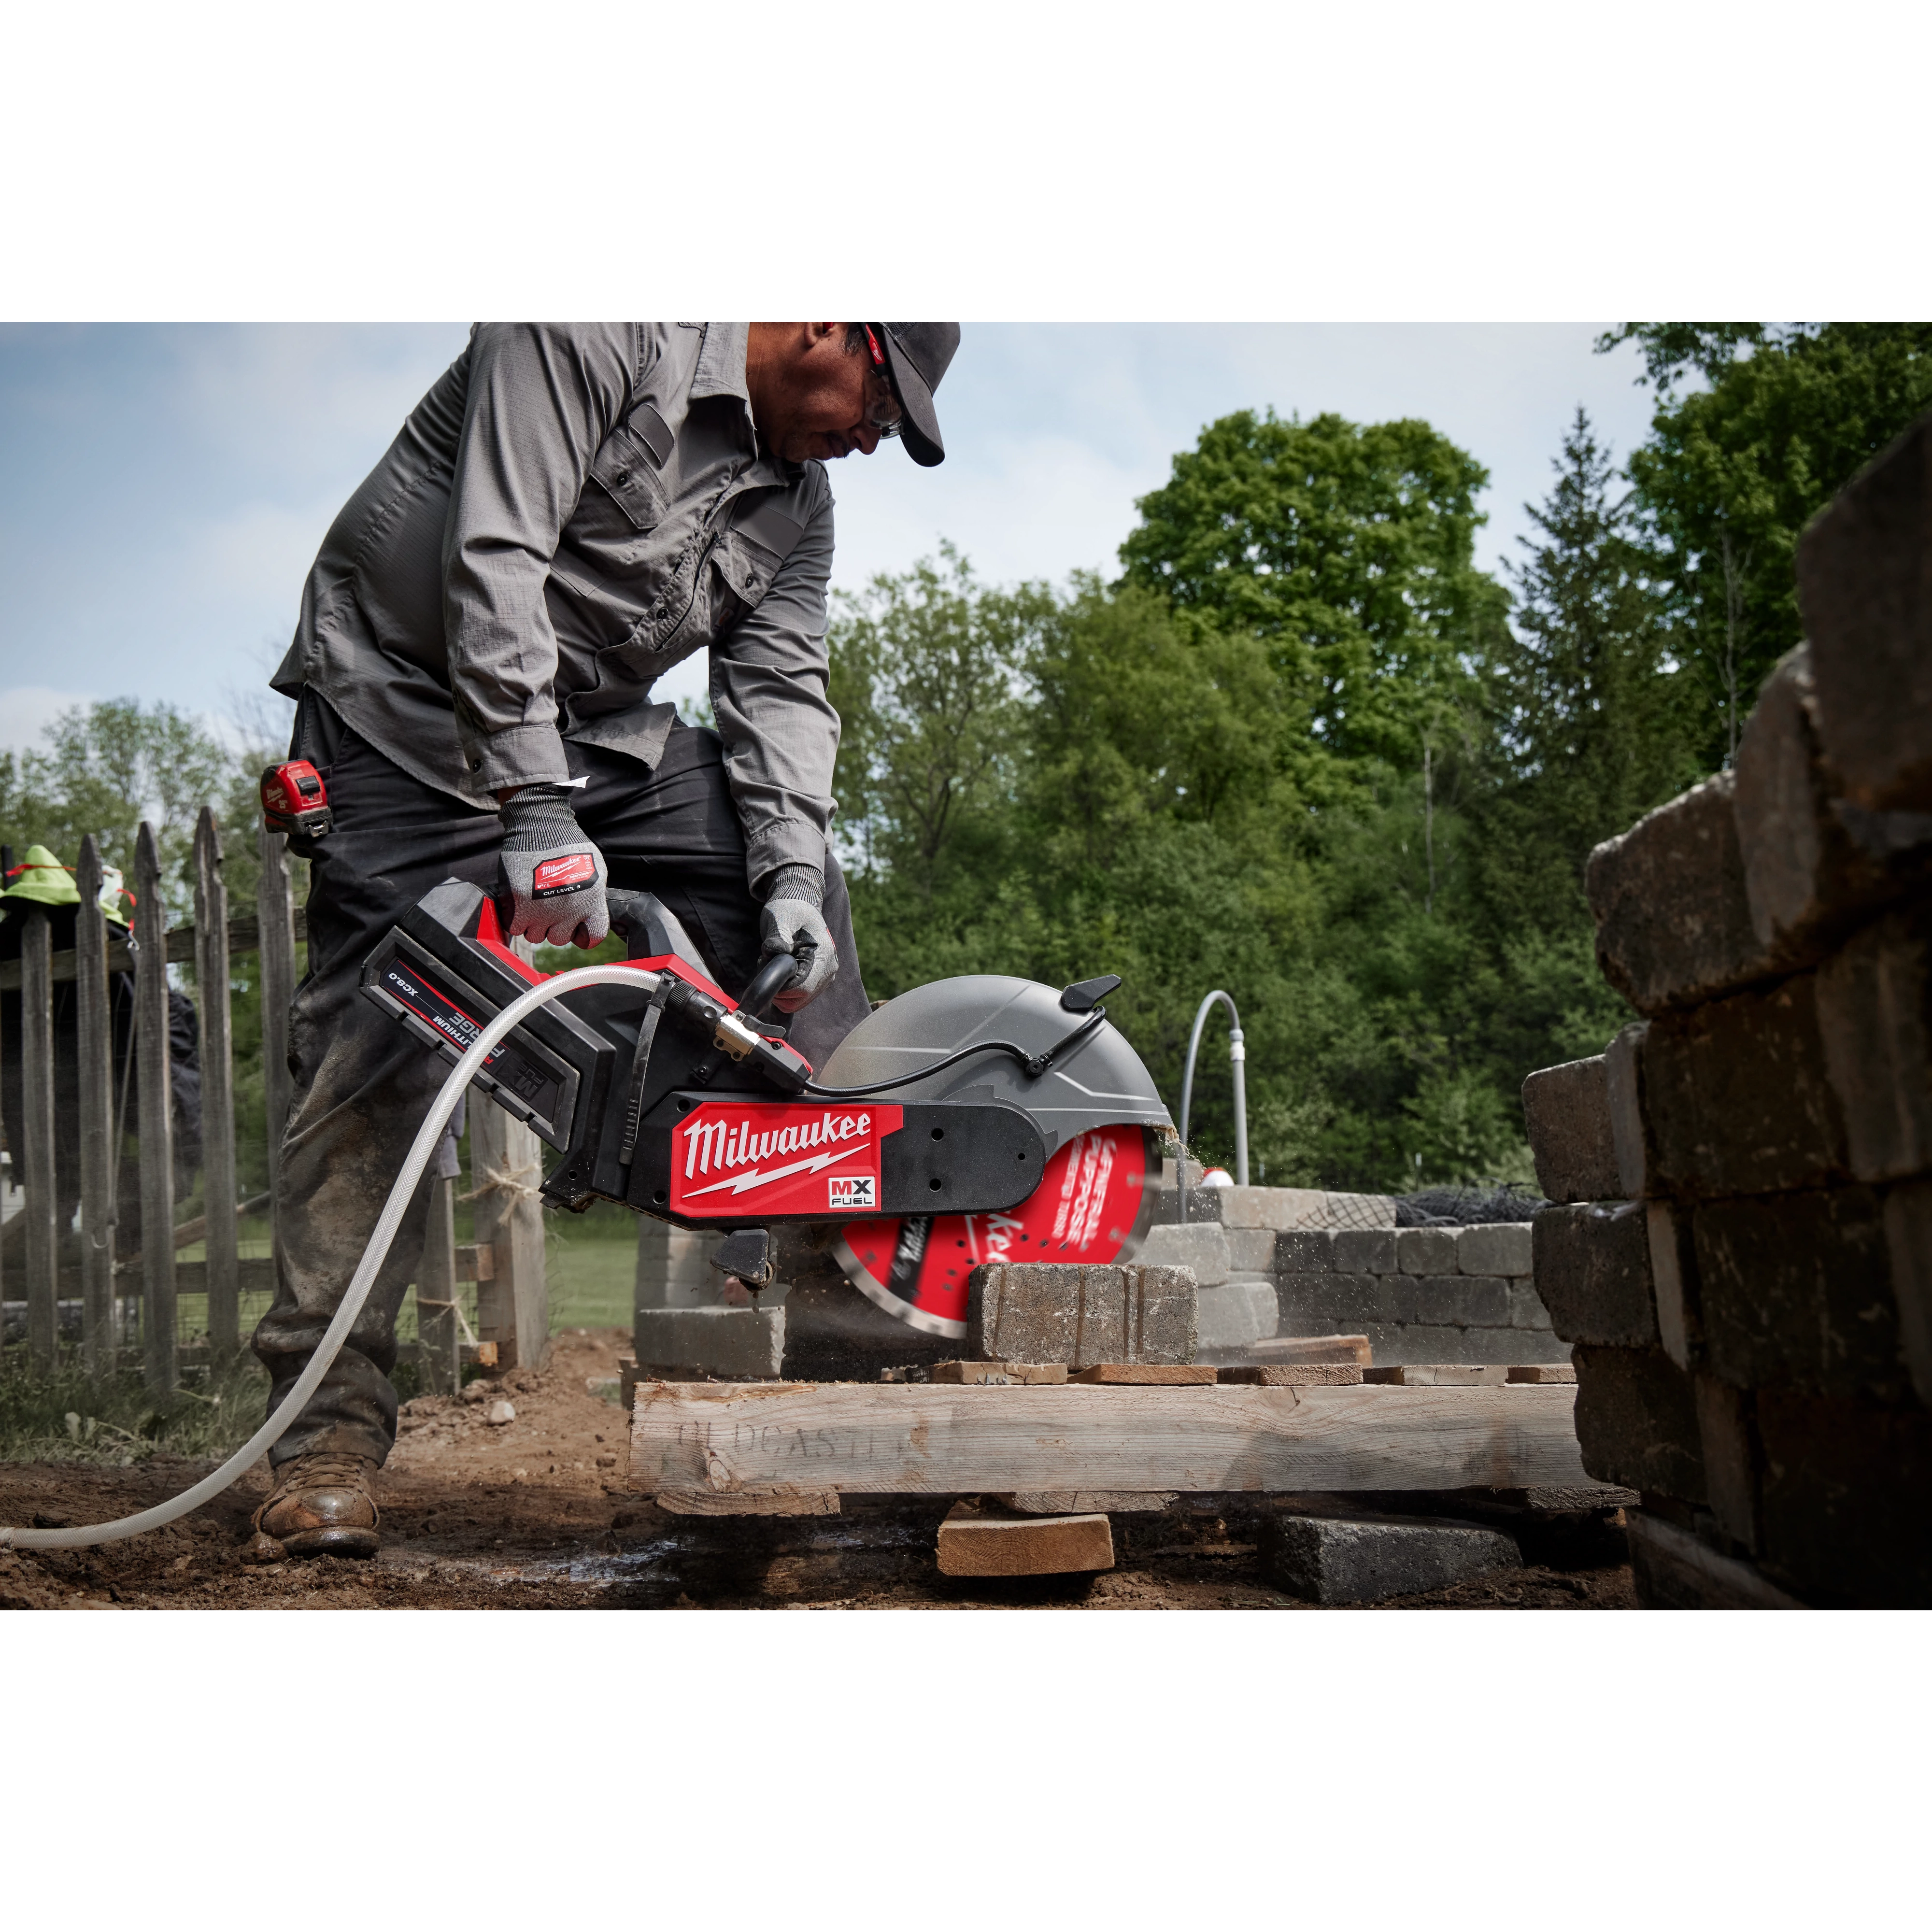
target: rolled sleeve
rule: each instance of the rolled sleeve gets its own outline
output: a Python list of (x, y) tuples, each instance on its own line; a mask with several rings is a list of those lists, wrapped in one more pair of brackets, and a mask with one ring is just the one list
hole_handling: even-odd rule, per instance
[(598, 448), (629, 406), (643, 350), (639, 331), (630, 326), (482, 325), (476, 331), (442, 552), (444, 621), (457, 726), (469, 775), (480, 790), (567, 778), (553, 691), (559, 648), (545, 604), (544, 586), (563, 528), (573, 513)]
[(779, 866), (798, 863), (822, 870), (832, 804), (832, 784), (841, 727), (828, 695), (827, 589), (833, 552), (832, 506), (829, 485), (822, 484), (823, 500), (760, 604), (712, 649), (710, 685), (714, 716), (725, 748), (726, 770), (746, 840), (748, 883), (755, 894), (764, 876)]

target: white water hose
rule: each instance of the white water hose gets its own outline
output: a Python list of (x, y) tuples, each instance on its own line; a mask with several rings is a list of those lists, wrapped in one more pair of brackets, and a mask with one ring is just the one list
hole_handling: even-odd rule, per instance
[(458, 1100), (496, 1046), (531, 1012), (566, 992), (596, 985), (626, 986), (647, 995), (655, 988), (658, 975), (634, 967), (614, 964), (578, 968), (554, 976), (520, 995), (485, 1026), (446, 1079), (397, 1178), (357, 1270), (316, 1352), (283, 1402), (247, 1442), (203, 1480), (166, 1503), (109, 1523), (52, 1530), (0, 1527), (0, 1548), (38, 1550), (86, 1547), (123, 1540), (162, 1527), (192, 1512), (225, 1490), (279, 1439), (302, 1412), (326, 1374), (359, 1314), (406, 1210)]

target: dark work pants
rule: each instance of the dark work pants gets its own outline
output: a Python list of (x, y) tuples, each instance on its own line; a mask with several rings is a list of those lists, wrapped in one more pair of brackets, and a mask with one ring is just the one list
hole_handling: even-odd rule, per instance
[[(284, 1143), (276, 1235), (278, 1295), (254, 1338), (278, 1404), (309, 1360), (351, 1279), (397, 1174), (447, 1070), (442, 1062), (364, 999), (358, 988), (364, 958), (404, 910), (447, 877), (494, 887), (500, 835), (497, 818), (464, 807), (404, 772), (351, 731), (335, 747), (327, 782), (336, 827), (314, 845), (308, 928), (308, 970), (292, 1004), (290, 1053), (295, 1088)], [(575, 796), (578, 822), (604, 853), (614, 886), (655, 893), (683, 922), (718, 984), (736, 996), (758, 965), (758, 908), (746, 884), (744, 841), (715, 734), (678, 725), (655, 772), (600, 748), (566, 743), (572, 774), (589, 780)], [(430, 1196), (427, 1178), (417, 1192), (354, 1328), (303, 1414), (270, 1452), (277, 1465), (312, 1450), (338, 1450), (385, 1460), (394, 1439), (397, 1400), (388, 1377), (396, 1359), (395, 1316), (421, 1262)], [(857, 964), (845, 884), (828, 854), (824, 914), (839, 954), (837, 978), (792, 1024), (790, 1037), (814, 1065), (869, 1011)]]

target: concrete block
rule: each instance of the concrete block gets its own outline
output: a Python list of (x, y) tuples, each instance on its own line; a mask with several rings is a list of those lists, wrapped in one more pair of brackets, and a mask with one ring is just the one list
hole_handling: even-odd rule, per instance
[(1870, 1183), (1899, 1178), (1932, 1169), (1932, 908), (1921, 905), (1876, 921), (1851, 939), (1816, 975), (1816, 1012), (1827, 1075), (1845, 1118), (1850, 1169), (1854, 1178)]
[(1506, 1328), (1462, 1328), (1418, 1323), (1366, 1324), (1376, 1365), (1458, 1363), (1509, 1366), (1568, 1360), (1569, 1348), (1551, 1334)]
[[(1192, 1186), (1187, 1192), (1186, 1225), (1209, 1222), (1220, 1223), (1222, 1215), (1223, 1189)], [(1178, 1190), (1169, 1185), (1157, 1196), (1153, 1219), (1155, 1224), (1181, 1224), (1180, 1204)]]
[(1532, 1277), (1512, 1277), (1508, 1282), (1509, 1302), (1509, 1325), (1513, 1328), (1553, 1333), (1553, 1322)]
[(1720, 1553), (1683, 1529), (1646, 1511), (1630, 1510), (1626, 1520), (1628, 1544), (1638, 1600), (1648, 1609), (1690, 1610), (1800, 1610), (1807, 1606), (1770, 1581), (1754, 1564)]
[(1692, 1378), (1709, 1502), (1719, 1529), (1734, 1542), (1755, 1552), (1760, 1544), (1758, 1456), (1756, 1446), (1753, 1397), (1707, 1375), (1698, 1374)]
[(1586, 868), (1586, 888), (1597, 924), (1596, 950), (1605, 977), (1640, 1012), (1648, 1015), (1693, 1006), (1763, 977), (1774, 964), (1752, 927), (1732, 807), (1733, 776), (1726, 772), (1652, 812), (1628, 832), (1594, 848)]
[(1102, 1362), (1190, 1362), (1196, 1358), (1198, 1287), (1191, 1271), (1184, 1268), (1153, 1266), (1085, 1267), (1040, 1264), (994, 1264), (975, 1268), (968, 1279), (967, 1352), (975, 1359), (1064, 1363), (1078, 1368)]
[(1848, 1157), (1843, 1111), (1828, 1076), (1819, 1023), (1814, 974), (1797, 974), (1766, 991), (1739, 993), (1688, 1013), (1653, 1021), (1642, 1046), (1641, 1104), (1648, 1139), (1648, 1191), (1706, 1198), (1819, 1186), (1846, 1175)]
[(1385, 1298), (1379, 1283), (1402, 1279), (1334, 1273), (1318, 1274), (1285, 1274), (1276, 1279), (1279, 1334), (1310, 1335), (1360, 1331), (1366, 1322), (1413, 1318), (1414, 1304), (1412, 1288), (1406, 1300)]
[(1666, 1202), (1654, 1201), (1646, 1204), (1646, 1226), (1649, 1268), (1660, 1344), (1679, 1367), (1688, 1370), (1703, 1359), (1703, 1334), (1690, 1209)]
[(948, 1576), (1006, 1576), (1071, 1574), (1112, 1569), (1114, 1559), (1108, 1517), (1101, 1514), (1016, 1519), (983, 1517), (965, 1514), (964, 1505), (956, 1505), (938, 1532), (938, 1562), (941, 1573)]
[(719, 1305), (724, 1279), (708, 1264), (723, 1237), (719, 1234), (686, 1230), (650, 1218), (640, 1216), (634, 1293), (634, 1310), (715, 1306)]
[(1521, 1096), (1540, 1191), (1551, 1202), (1578, 1202), (1616, 1198), (1621, 1191), (1609, 1106), (1604, 1056), (1600, 1055), (1533, 1072), (1523, 1082)]
[(1438, 1589), (1468, 1578), (1519, 1565), (1522, 1559), (1514, 1540), (1496, 1529), (1444, 1521), (1373, 1518), (1352, 1519), (1282, 1515), (1266, 1521), (1259, 1541), (1262, 1573), (1275, 1586), (1304, 1600), (1324, 1604), (1373, 1602)]
[(777, 1379), (781, 1374), (785, 1336), (785, 1310), (782, 1308), (718, 1306), (638, 1310), (634, 1320), (634, 1348), (640, 1370), (663, 1367), (731, 1378)]
[(1396, 1231), (1394, 1228), (1339, 1228), (1334, 1235), (1334, 1266), (1339, 1272), (1393, 1275), (1399, 1272), (1396, 1260)]
[(1768, 1571), (1808, 1601), (1819, 1605), (1932, 1608), (1932, 1416), (1916, 1405), (1893, 1406), (1790, 1390), (1765, 1390), (1756, 1397), (1755, 1420), (1762, 1453), (1761, 1558)]
[(1606, 1052), (1606, 1089), (1618, 1180), (1616, 1192), (1628, 1200), (1641, 1198), (1648, 1192), (1649, 1139), (1642, 1106), (1642, 1051), (1648, 1036), (1648, 1023), (1636, 1023), (1622, 1028)]
[(1276, 1257), (1273, 1270), (1280, 1274), (1328, 1273), (1336, 1270), (1333, 1230), (1320, 1228), (1289, 1230), (1280, 1232), (1276, 1238)]
[(1637, 1349), (1579, 1346), (1573, 1352), (1579, 1380), (1575, 1424), (1585, 1470), (1600, 1481), (1663, 1494), (1695, 1505), (1706, 1502), (1706, 1486), (1699, 1425), (1690, 1377), (1659, 1348)]
[(1888, 1256), (1903, 1353), (1920, 1402), (1932, 1408), (1932, 1180), (1919, 1180), (1888, 1190), (1882, 1208)]
[(1219, 1222), (1191, 1222), (1184, 1225), (1156, 1225), (1150, 1228), (1136, 1260), (1144, 1265), (1183, 1266), (1192, 1269), (1198, 1286), (1205, 1288), (1226, 1282), (1231, 1270), (1228, 1233)]
[(1280, 1319), (1276, 1293), (1273, 1281), (1263, 1278), (1232, 1280), (1214, 1288), (1203, 1288), (1198, 1292), (1198, 1346), (1202, 1352), (1223, 1352), (1241, 1349), (1275, 1333)]
[(1616, 1204), (1555, 1206), (1540, 1212), (1533, 1224), (1535, 1293), (1547, 1310), (1553, 1332), (1566, 1342), (1624, 1347), (1654, 1346), (1658, 1340), (1643, 1203), (1624, 1202)]
[(1415, 1282), (1414, 1318), (1420, 1322), (1506, 1329), (1510, 1327), (1511, 1304), (1508, 1284), (1503, 1277), (1492, 1276), (1456, 1275), (1422, 1278)]
[(1398, 1229), (1395, 1235), (1396, 1272), (1412, 1276), (1447, 1275), (1457, 1271), (1456, 1229), (1450, 1228), (1411, 1228)]
[(1881, 1204), (1871, 1189), (1856, 1186), (1700, 1205), (1691, 1219), (1702, 1330), (1712, 1372), (1738, 1388), (1805, 1386), (1831, 1396), (1852, 1396), (1863, 1390), (1901, 1396), (1905, 1377)]
[(1218, 1190), (1222, 1198), (1222, 1221), (1228, 1227), (1278, 1230), (1322, 1224), (1328, 1198), (1318, 1190), (1250, 1186), (1236, 1186)]
[(1814, 694), (1808, 646), (1788, 653), (1766, 682), (1741, 736), (1735, 762), (1735, 808), (1748, 896), (1756, 937), (1790, 968), (1815, 963), (1836, 934), (1891, 890), (1892, 868), (1856, 839), (1833, 806), (1832, 785), (1822, 769), (1813, 724)]
[(1870, 811), (1932, 811), (1932, 418), (1922, 417), (1846, 485), (1803, 533), (1796, 554), (1798, 598), (1811, 650), (1816, 728), (1822, 751), (1852, 803)]
[(1326, 1225), (1336, 1228), (1394, 1228), (1397, 1224), (1397, 1204), (1394, 1196), (1330, 1192), (1324, 1196), (1322, 1217)]
[(1526, 1221), (1468, 1226), (1456, 1231), (1458, 1269), (1465, 1274), (1506, 1276), (1530, 1274), (1533, 1268), (1532, 1225)]
[(1276, 1243), (1282, 1237), (1273, 1229), (1232, 1227), (1226, 1229), (1229, 1274), (1238, 1276), (1274, 1273), (1276, 1268)]

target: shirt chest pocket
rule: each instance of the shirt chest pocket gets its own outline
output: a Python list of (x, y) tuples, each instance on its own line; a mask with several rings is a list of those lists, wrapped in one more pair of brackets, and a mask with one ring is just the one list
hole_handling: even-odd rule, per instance
[[(655, 530), (664, 514), (668, 497), (662, 472), (674, 443), (672, 432), (655, 408), (647, 403), (640, 406), (600, 446), (590, 469), (591, 486), (580, 500), (579, 514), (610, 523), (614, 535), (639, 532)], [(614, 520), (602, 510), (606, 500), (618, 514)]]
[(736, 517), (713, 554), (716, 568), (737, 600), (747, 608), (755, 608), (767, 592), (778, 572), (802, 533), (804, 524), (794, 515), (788, 496), (771, 496)]

